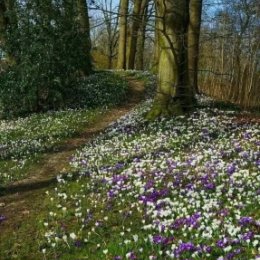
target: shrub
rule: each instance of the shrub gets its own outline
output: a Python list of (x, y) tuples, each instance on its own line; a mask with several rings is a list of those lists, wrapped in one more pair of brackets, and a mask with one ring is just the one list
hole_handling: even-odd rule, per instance
[[(61, 108), (92, 108), (117, 105), (126, 100), (128, 91), (128, 83), (124, 78), (111, 72), (98, 72), (85, 78), (77, 79), (62, 87), (59, 80), (53, 82), (53, 88), (49, 90), (48, 97), (48, 103), (45, 103), (45, 107), (41, 107), (41, 110), (57, 110)], [(23, 116), (38, 110), (36, 106), (40, 102), (39, 97), (37, 94), (37, 87), (39, 83), (35, 77), (30, 72), (28, 75), (27, 82), (18, 82), (19, 74), (14, 70), (10, 71), (0, 78), (0, 84), (2, 88), (0, 90), (0, 108), (1, 106), (0, 116), (7, 118), (10, 117)]]
[(90, 108), (108, 106), (117, 105), (121, 103), (126, 100), (128, 91), (128, 84), (126, 80), (122, 77), (118, 75), (111, 72), (98, 72), (92, 75), (91, 75), (83, 80), (76, 82), (77, 87), (72, 88), (73, 94), (71, 90), (70, 96), (66, 97), (68, 98), (67, 104), (68, 103), (70, 107), (86, 107)]
[[(15, 15), (19, 21), (19, 26), (9, 26), (6, 35), (7, 40), (4, 52), (10, 53), (14, 56), (15, 64), (4, 73), (0, 74), (0, 105), (5, 116), (20, 116), (28, 114), (32, 112), (40, 112), (50, 110), (54, 110), (66, 107), (66, 100), (67, 92), (71, 92), (71, 87), (77, 87), (74, 83), (83, 73), (85, 75), (91, 72), (91, 60), (88, 54), (89, 48), (86, 47), (85, 37), (79, 29), (76, 21), (77, 13), (74, 2), (70, 2), (70, 15), (64, 13), (62, 4), (55, 0), (50, 6), (50, 1), (43, 0), (41, 1), (29, 1), (26, 5), (21, 3), (17, 3)], [(12, 16), (15, 14), (7, 13), (6, 15)]]

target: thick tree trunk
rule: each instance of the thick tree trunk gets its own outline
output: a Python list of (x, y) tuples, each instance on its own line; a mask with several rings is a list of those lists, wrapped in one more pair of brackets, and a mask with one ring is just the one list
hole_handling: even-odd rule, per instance
[(152, 109), (147, 116), (148, 119), (153, 119), (159, 116), (179, 115), (185, 112), (191, 108), (193, 104), (193, 92), (189, 81), (188, 60), (187, 39), (187, 35), (189, 23), (189, 0), (161, 0), (157, 2), (158, 23), (159, 31), (158, 37), (161, 51), (160, 50), (157, 94), (155, 98), (154, 105)]
[(128, 0), (121, 0), (120, 3), (120, 9), (119, 14), (120, 12), (119, 27), (119, 38), (118, 53), (118, 57), (117, 68), (120, 69), (126, 69), (126, 61), (127, 41), (127, 25), (128, 5)]
[(127, 64), (128, 69), (134, 69), (135, 64), (135, 60), (137, 45), (138, 32), (141, 24), (142, 19), (141, 14), (141, 8), (142, 0), (135, 0), (134, 2), (134, 6), (132, 18), (132, 24), (130, 32), (129, 42), (128, 57), (128, 66)]
[(83, 42), (82, 46), (84, 55), (83, 57), (84, 61), (83, 65), (81, 69), (83, 74), (85, 75), (89, 75), (90, 74), (92, 70), (91, 61), (91, 57), (90, 53), (91, 49), (90, 30), (87, 1), (83, 0), (77, 0), (76, 4), (77, 8), (77, 15), (78, 13), (77, 19), (79, 28), (79, 32), (82, 36)]
[(199, 48), (199, 40), (200, 32), (201, 20), (202, 4), (202, 0), (190, 0), (189, 9), (189, 15), (190, 19), (188, 31), (188, 60), (189, 68), (190, 82), (196, 94), (199, 92), (198, 85), (198, 70)]
[(141, 21), (140, 28), (138, 34), (137, 44), (136, 63), (136, 69), (139, 70), (143, 70), (144, 68), (144, 51), (146, 36), (147, 17), (149, 0), (142, 0), (141, 11), (140, 9)]

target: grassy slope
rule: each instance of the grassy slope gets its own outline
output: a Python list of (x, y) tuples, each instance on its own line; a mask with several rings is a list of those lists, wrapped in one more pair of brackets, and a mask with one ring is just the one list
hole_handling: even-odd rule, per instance
[(125, 101), (128, 91), (128, 84), (124, 77), (110, 72), (97, 72), (81, 82), (78, 90), (73, 97), (73, 107), (82, 107), (85, 109), (67, 109), (63, 111), (55, 112), (51, 112), (40, 114), (34, 114), (28, 117), (15, 120), (0, 120), (0, 186), (6, 185), (15, 181), (25, 178), (37, 165), (42, 154), (59, 150), (64, 141), (70, 137), (74, 137), (83, 132), (86, 127), (99, 119), (102, 112), (105, 108), (118, 105)]
[[(40, 237), (41, 227), (37, 220), (40, 216), (44, 217), (48, 211), (48, 202), (43, 201), (44, 193), (46, 188), (38, 185), (36, 177), (45, 177), (43, 176), (38, 176), (40, 172), (50, 175), (51, 170), (53, 176), (59, 174), (59, 169), (63, 167), (66, 159), (66, 166), (69, 162), (70, 156), (82, 143), (87, 141), (110, 124), (114, 120), (123, 115), (141, 100), (143, 91), (143, 85), (139, 82), (130, 79), (130, 86), (131, 95), (126, 103), (119, 107), (111, 108), (101, 114), (98, 109), (92, 112), (89, 110), (73, 110), (55, 113), (51, 113), (40, 115), (34, 115), (28, 118), (10, 122), (2, 121), (2, 126), (5, 130), (9, 129), (16, 133), (17, 139), (36, 138), (41, 135), (46, 135), (46, 141), (55, 133), (59, 133), (58, 137), (64, 134), (64, 138), (50, 138), (60, 142), (52, 143), (55, 150), (61, 148), (61, 151), (53, 153), (45, 153), (43, 156), (38, 153), (29, 155), (28, 163), (33, 177), (32, 182), (28, 179), (28, 186), (24, 192), (12, 194), (12, 189), (9, 195), (0, 198), (0, 228), (1, 232), (0, 247), (0, 259), (42, 259), (42, 254), (39, 250), (41, 238)], [(30, 160), (31, 156), (42, 157), (39, 162), (34, 163)], [(69, 150), (63, 152), (64, 140), (66, 146)], [(84, 135), (75, 138), (79, 132)], [(31, 142), (27, 141), (29, 149)], [(51, 188), (54, 182), (48, 184)], [(53, 131), (48, 130), (50, 125)], [(71, 131), (72, 137), (68, 139)], [(25, 131), (18, 131), (22, 128)], [(57, 158), (54, 162), (52, 158)], [(25, 176), (19, 175), (17, 178)], [(113, 103), (112, 99), (109, 104)], [(125, 79), (123, 87), (126, 83)], [(25, 171), (25, 167), (21, 170)], [(56, 174), (52, 171), (56, 170)], [(69, 147), (67, 147), (69, 141)]]
[(77, 178), (60, 179), (55, 191), (50, 192), (46, 199), (49, 206), (49, 212), (42, 221), (42, 242), (41, 247), (47, 259), (51, 259), (55, 256), (60, 259), (191, 259), (256, 259), (259, 252), (259, 222), (260, 210), (259, 183), (260, 179), (259, 170), (259, 124), (250, 121), (246, 122), (240, 120), (235, 112), (204, 108), (196, 111), (188, 117), (178, 117), (171, 120), (162, 120), (151, 123), (145, 122), (142, 116), (150, 105), (148, 103), (113, 125), (109, 130), (83, 149), (75, 156), (73, 164), (79, 173)]
[(14, 181), (24, 178), (38, 162), (42, 153), (50, 152), (59, 150), (60, 145), (67, 139), (71, 137), (76, 136), (86, 128), (87, 126), (100, 118), (102, 111), (101, 109), (99, 110), (71, 110), (41, 114), (36, 114), (26, 118), (9, 121), (0, 120), (0, 141), (1, 145), (0, 156), (0, 181), (1, 185), (5, 185)]
[[(253, 122), (240, 123), (235, 113), (213, 109), (198, 111), (189, 117), (182, 117), (150, 123), (143, 121), (142, 116), (150, 105), (147, 103), (115, 124), (96, 140), (78, 152), (73, 161), (73, 165), (78, 173), (78, 177), (72, 176), (65, 179), (61, 178), (55, 190), (50, 190), (43, 203), (41, 197), (36, 197), (36, 204), (40, 204), (41, 216), (31, 215), (20, 216), (27, 218), (26, 225), (21, 226), (20, 231), (24, 236), (24, 240), (11, 233), (8, 240), (2, 241), (1, 259), (11, 259), (16, 256), (20, 259), (89, 259), (93, 260), (108, 259), (220, 259), (222, 255), (231, 259), (257, 259), (259, 244), (259, 182), (259, 125)], [(37, 220), (37, 236), (34, 242), (27, 235), (35, 232), (29, 225)]]

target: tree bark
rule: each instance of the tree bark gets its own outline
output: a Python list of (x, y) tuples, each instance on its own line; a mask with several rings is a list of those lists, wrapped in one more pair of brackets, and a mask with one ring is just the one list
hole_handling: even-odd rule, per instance
[(153, 107), (146, 117), (149, 119), (153, 119), (159, 116), (169, 116), (182, 114), (191, 108), (193, 104), (193, 92), (189, 80), (188, 62), (187, 37), (189, 22), (189, 0), (157, 0), (158, 25), (159, 29), (158, 35), (161, 52), (160, 53), (158, 73), (158, 83), (157, 92)]
[(148, 12), (148, 8), (149, 0), (142, 0), (142, 3), (140, 13), (141, 17), (140, 26), (138, 34), (137, 43), (136, 62), (136, 69), (139, 70), (143, 70), (144, 68), (144, 51), (146, 36), (147, 17)]
[(120, 9), (119, 14), (120, 12), (119, 29), (119, 38), (118, 53), (118, 57), (117, 68), (120, 69), (126, 69), (126, 61), (127, 41), (127, 25), (128, 5), (128, 0), (121, 0), (120, 3)]
[(142, 0), (135, 0), (134, 2), (134, 6), (132, 18), (132, 24), (130, 32), (129, 42), (128, 57), (128, 63), (127, 68), (130, 69), (134, 69), (135, 63), (135, 58), (136, 54), (137, 44), (138, 33), (142, 19), (141, 16), (141, 8)]
[(83, 58), (85, 62), (84, 61), (84, 66), (82, 66), (82, 72), (85, 76), (90, 74), (92, 70), (91, 61), (91, 57), (90, 53), (91, 49), (90, 30), (87, 1), (83, 0), (77, 0), (76, 4), (78, 17), (77, 18), (79, 28), (79, 32), (83, 38), (83, 42), (82, 46), (84, 55)]
[(198, 71), (199, 49), (199, 42), (200, 30), (201, 22), (202, 4), (202, 0), (190, 0), (189, 9), (189, 19), (190, 17), (188, 32), (188, 60), (189, 70), (190, 82), (195, 92), (195, 93), (199, 93), (198, 84)]
[(107, 36), (107, 42), (106, 55), (108, 59), (108, 69), (112, 69), (113, 65), (113, 58), (115, 57), (115, 53), (117, 50), (117, 32), (118, 22), (119, 18), (117, 14), (116, 19), (113, 12), (113, 0), (108, 1), (106, 0), (102, 9)]
[[(155, 25), (154, 23), (155, 28), (154, 45), (153, 55), (152, 72), (156, 74), (158, 73), (159, 59), (160, 53), (159, 36), (159, 18), (155, 19)], [(155, 13), (158, 18), (158, 13), (156, 5), (155, 6)], [(155, 5), (157, 3), (156, 1)]]

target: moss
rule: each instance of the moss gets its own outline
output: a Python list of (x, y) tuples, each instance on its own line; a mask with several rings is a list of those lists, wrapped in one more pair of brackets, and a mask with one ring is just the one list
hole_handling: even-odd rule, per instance
[(161, 103), (160, 100), (156, 100), (153, 105), (150, 111), (146, 114), (145, 118), (150, 121), (152, 121), (159, 117), (169, 117), (183, 115), (184, 113), (184, 111), (179, 101), (174, 102), (171, 100), (165, 103)]

